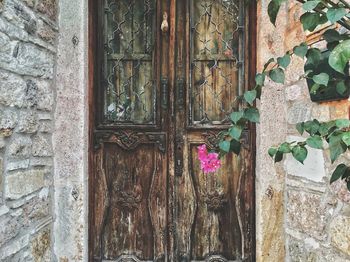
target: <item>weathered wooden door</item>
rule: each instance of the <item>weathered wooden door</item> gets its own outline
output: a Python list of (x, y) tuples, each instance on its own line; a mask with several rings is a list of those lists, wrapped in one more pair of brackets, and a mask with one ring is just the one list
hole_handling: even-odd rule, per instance
[(215, 148), (220, 132), (228, 126), (230, 111), (240, 106), (238, 97), (247, 89), (251, 67), (247, 61), (254, 61), (254, 54), (247, 51), (251, 48), (248, 33), (250, 26), (247, 9), (240, 0), (91, 0), (91, 57), (94, 61), (93, 71), (92, 116), (90, 182), (90, 261), (254, 261), (254, 188), (253, 129), (245, 130), (242, 149), (240, 156), (229, 155), (224, 159), (221, 169), (214, 174), (205, 174), (201, 171), (197, 157), (197, 147), (204, 143), (211, 149)]

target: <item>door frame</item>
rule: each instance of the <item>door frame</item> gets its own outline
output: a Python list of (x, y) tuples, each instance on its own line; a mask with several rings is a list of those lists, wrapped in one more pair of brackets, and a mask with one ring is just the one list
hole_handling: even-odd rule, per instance
[[(100, 37), (98, 28), (95, 22), (98, 17), (97, 6), (97, 2), (102, 0), (88, 0), (88, 85), (88, 98), (87, 102), (88, 108), (88, 139), (89, 143), (88, 158), (88, 201), (87, 205), (88, 209), (88, 229), (87, 233), (88, 243), (88, 253), (89, 261), (93, 261), (92, 242), (90, 239), (90, 226), (93, 215), (93, 194), (91, 193), (94, 189), (93, 176), (93, 157), (94, 133), (97, 109), (94, 98), (98, 97), (96, 92), (97, 88), (94, 88), (99, 84), (98, 73), (99, 69), (98, 52), (96, 51), (99, 47), (97, 39)], [(249, 28), (247, 29), (248, 41), (245, 42), (250, 55), (249, 58), (250, 63), (245, 63), (245, 72), (248, 86), (254, 86), (257, 60), (257, 47), (256, 43), (257, 37), (257, 8), (256, 4), (252, 4), (248, 10), (247, 14), (249, 17)], [(170, 6), (169, 19), (170, 28), (169, 37), (174, 37), (176, 25), (175, 16), (174, 16), (176, 9), (176, 0), (167, 0)], [(253, 160), (252, 167), (255, 178), (256, 160), (256, 128), (254, 124), (251, 124), (250, 128), (251, 136), (251, 148), (253, 151)], [(169, 68), (174, 67), (175, 51), (175, 41), (172, 41), (172, 45), (169, 49), (170, 59), (169, 64)], [(175, 74), (175, 70), (170, 70), (169, 75), (169, 93), (174, 92)], [(254, 246), (251, 250), (256, 251), (256, 241), (253, 241)], [(256, 221), (256, 204), (254, 207), (254, 211), (255, 223)], [(253, 226), (254, 234), (256, 237), (256, 228), (254, 223)], [(255, 189), (252, 193), (254, 194), (253, 198), (255, 199)], [(168, 149), (169, 153), (172, 149), (170, 146)]]

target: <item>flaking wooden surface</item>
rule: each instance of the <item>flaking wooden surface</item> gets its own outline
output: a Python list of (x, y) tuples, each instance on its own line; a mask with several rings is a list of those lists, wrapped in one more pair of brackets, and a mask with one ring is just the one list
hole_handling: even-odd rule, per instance
[[(95, 128), (91, 141), (91, 152), (90, 193), (90, 256), (93, 261), (254, 261), (254, 172), (253, 129), (245, 131), (241, 156), (228, 155), (224, 160), (222, 168), (215, 174), (205, 174), (200, 170), (197, 155), (197, 146), (204, 143), (212, 150), (221, 132), (220, 121), (224, 115), (212, 92), (202, 87), (197, 97), (202, 99), (209, 117), (218, 121), (212, 127), (207, 123), (194, 129), (191, 122), (190, 106), (194, 98), (189, 86), (201, 80), (200, 75), (208, 76), (208, 84), (218, 92), (222, 89), (221, 98), (224, 107), (233, 107), (232, 100), (239, 90), (235, 62), (221, 55), (225, 52), (221, 44), (213, 55), (227, 61), (218, 62), (219, 68), (208, 68), (208, 61), (200, 62), (201, 72), (191, 78), (191, 19), (192, 13), (189, 0), (170, 0), (157, 2), (154, 38), (157, 57), (153, 58), (152, 70), (145, 61), (140, 68), (144, 68), (145, 74), (134, 72), (131, 62), (126, 62), (125, 71), (117, 73), (127, 78), (136, 73), (132, 86), (136, 91), (151, 78), (155, 79), (156, 103), (154, 107), (156, 111), (155, 123), (146, 124), (141, 107), (135, 107), (133, 119), (142, 119), (143, 125), (134, 127), (120, 123), (104, 128), (98, 117), (93, 119)], [(168, 79), (168, 108), (160, 108), (161, 98), (160, 79)], [(163, 12), (168, 12), (169, 32), (164, 35), (159, 31)], [(101, 115), (103, 95), (97, 95), (93, 104), (97, 115)], [(203, 26), (201, 34), (219, 41), (221, 36), (217, 33), (210, 35), (207, 27)], [(150, 103), (147, 108), (151, 108), (151, 91), (146, 89), (144, 103)], [(220, 17), (220, 5), (216, 4), (211, 11), (215, 16)], [(135, 40), (136, 49), (143, 43), (139, 35)], [(115, 88), (121, 88), (120, 79), (115, 78)], [(95, 83), (95, 93), (101, 94), (100, 85)], [(179, 88), (183, 89), (183, 104), (178, 104), (181, 100)], [(225, 31), (228, 24), (221, 24), (220, 30)], [(246, 63), (246, 78), (250, 74)], [(192, 0), (211, 3), (211, 0)], [(223, 74), (229, 76), (229, 85)], [(138, 5), (143, 1), (134, 0)], [(96, 79), (100, 78), (98, 69)], [(201, 116), (193, 118), (199, 121)], [(148, 31), (146, 37), (151, 38)], [(135, 54), (133, 59), (139, 59)]]

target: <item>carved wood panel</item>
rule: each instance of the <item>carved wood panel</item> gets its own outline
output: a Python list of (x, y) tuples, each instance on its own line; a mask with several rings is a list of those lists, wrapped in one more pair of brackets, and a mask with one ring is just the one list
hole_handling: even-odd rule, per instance
[(95, 259), (110, 260), (116, 260), (124, 256), (124, 262), (127, 255), (134, 256), (143, 261), (164, 260), (166, 251), (166, 186), (166, 158), (164, 153), (165, 149), (165, 134), (143, 133), (130, 133), (122, 131), (110, 134), (99, 140), (100, 145), (95, 154), (95, 162), (96, 168), (94, 181), (96, 186), (94, 202), (95, 210), (94, 230), (95, 246)]
[[(167, 1), (153, 0), (90, 0), (97, 9), (93, 12), (96, 23), (95, 34), (96, 47), (92, 104), (90, 151), (90, 261), (103, 261), (254, 261), (254, 158), (252, 137), (255, 129), (245, 130), (242, 142), (242, 152), (240, 156), (229, 155), (223, 162), (222, 167), (217, 173), (205, 175), (200, 171), (196, 147), (204, 142), (210, 150), (214, 150), (220, 137), (219, 132), (224, 129), (229, 112), (239, 104), (234, 98), (247, 88), (249, 72), (247, 62), (248, 58), (243, 51), (243, 42), (249, 38), (244, 33), (249, 27), (239, 0), (171, 0)], [(165, 11), (167, 12), (169, 31), (161, 33), (160, 28)]]

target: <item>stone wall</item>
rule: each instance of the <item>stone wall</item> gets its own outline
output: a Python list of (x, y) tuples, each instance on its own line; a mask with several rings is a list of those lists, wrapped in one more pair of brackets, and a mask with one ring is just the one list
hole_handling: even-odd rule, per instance
[[(299, 75), (303, 74), (303, 60), (295, 57), (286, 73), (286, 84), (282, 86), (269, 82), (264, 91), (259, 105), (261, 113), (261, 122), (258, 126), (257, 149), (257, 261), (333, 261), (337, 262), (350, 261), (350, 195), (343, 182), (338, 182), (331, 186), (329, 184), (330, 175), (339, 162), (350, 163), (350, 156), (343, 156), (336, 164), (331, 164), (328, 150), (323, 151), (310, 149), (308, 157), (303, 166), (290, 156), (286, 157), (282, 163), (274, 164), (271, 158), (266, 153), (269, 147), (285, 141), (297, 141), (303, 139), (294, 127), (296, 123), (316, 118), (322, 121), (327, 121), (337, 118), (348, 118), (350, 104), (348, 100), (326, 103), (312, 103), (310, 98), (305, 80), (299, 80)], [(302, 12), (299, 4), (294, 0), (283, 6), (277, 22), (277, 27), (273, 27), (269, 21), (267, 14), (267, 5), (269, 1), (263, 0), (258, 3), (258, 68), (262, 68), (263, 64), (271, 57), (279, 57), (296, 45), (312, 37), (305, 35), (298, 20)]]
[(53, 154), (51, 138), (54, 124), (53, 111), (55, 102), (54, 77), (55, 72), (57, 23), (56, 19), (57, 7), (55, 0), (0, 0), (0, 261), (51, 261), (52, 214)]

